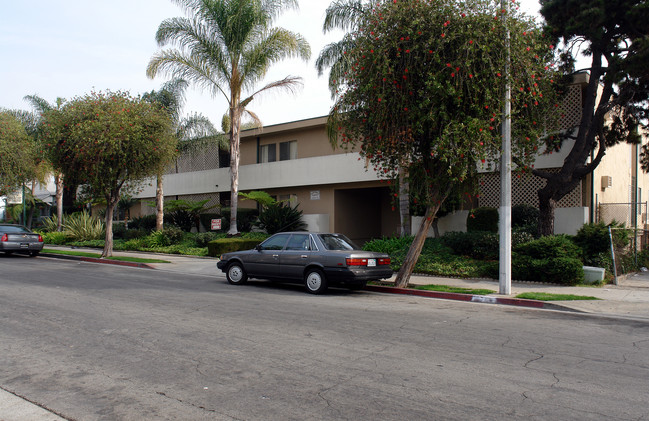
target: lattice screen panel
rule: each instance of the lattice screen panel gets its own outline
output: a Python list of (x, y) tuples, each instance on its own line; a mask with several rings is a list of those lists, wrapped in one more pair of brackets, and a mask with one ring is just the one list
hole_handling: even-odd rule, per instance
[[(526, 204), (534, 206), (538, 208), (539, 204), (538, 199), (538, 190), (545, 186), (545, 179), (529, 174), (520, 174), (514, 173), (512, 176), (512, 205)], [(500, 173), (489, 173), (481, 176), (479, 189), (480, 193), (478, 200), (479, 206), (484, 206), (498, 208), (500, 207)], [(576, 188), (558, 202), (556, 207), (575, 207), (582, 206), (582, 188), (580, 183)]]
[(581, 86), (577, 85), (573, 85), (568, 88), (567, 93), (563, 100), (562, 107), (563, 114), (560, 120), (560, 127), (564, 130), (569, 128), (578, 126), (581, 120), (582, 114), (582, 93)]
[(170, 165), (166, 173), (168, 174), (179, 173), (208, 170), (219, 168), (219, 152), (217, 147), (213, 146), (199, 151), (187, 152), (178, 157), (176, 161)]

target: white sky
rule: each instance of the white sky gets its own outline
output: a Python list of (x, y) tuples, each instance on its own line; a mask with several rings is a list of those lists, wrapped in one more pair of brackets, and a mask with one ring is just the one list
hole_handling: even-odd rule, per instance
[[(164, 19), (183, 15), (183, 11), (169, 0), (32, 0), (28, 1), (4, 1), (0, 15), (0, 107), (31, 110), (29, 104), (23, 100), (24, 95), (37, 94), (52, 103), (57, 97), (70, 98), (88, 93), (92, 90), (126, 90), (135, 95), (159, 88), (166, 79), (162, 75), (153, 80), (146, 78), (146, 67), (153, 53), (159, 50), (154, 37), (159, 25)], [(326, 74), (318, 78), (314, 63), (321, 49), (327, 44), (339, 40), (341, 33), (323, 35), (322, 28), (325, 10), (332, 0), (300, 0), (299, 12), (287, 12), (277, 21), (276, 25), (302, 34), (311, 45), (312, 55), (308, 63), (298, 60), (285, 61), (272, 68), (267, 77), (268, 81), (277, 80), (289, 75), (300, 76), (304, 78), (304, 87), (294, 95), (280, 92), (256, 98), (248, 108), (257, 114), (265, 125), (281, 123), (326, 115), (331, 105)], [(226, 112), (226, 100), (219, 97), (213, 98), (207, 93), (189, 90), (184, 113), (198, 112), (208, 117), (219, 129), (222, 115)], [(538, 0), (521, 0), (521, 7), (526, 13), (537, 15), (539, 7)]]

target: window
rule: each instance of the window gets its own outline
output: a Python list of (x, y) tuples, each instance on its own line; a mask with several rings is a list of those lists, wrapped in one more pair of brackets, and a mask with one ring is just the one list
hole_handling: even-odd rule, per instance
[(259, 162), (261, 163), (272, 162), (276, 161), (276, 144), (267, 144), (269, 145), (264, 145), (260, 146), (260, 153)]
[(280, 152), (280, 161), (286, 160), (290, 160), (297, 159), (297, 141), (293, 140), (294, 141), (280, 142), (279, 146)]
[(310, 236), (307, 234), (293, 234), (286, 247), (286, 250), (295, 250), (306, 251), (310, 250)]
[(287, 205), (294, 206), (297, 204), (297, 196), (293, 194), (290, 194), (286, 195), (280, 195), (277, 197), (272, 197), (274, 198), (280, 202), (281, 202)]
[(288, 234), (280, 234), (269, 238), (261, 244), (261, 250), (282, 250), (284, 247), (290, 235)]
[(327, 250), (360, 250), (356, 245), (343, 235), (339, 234), (320, 234), (319, 237), (321, 241)]

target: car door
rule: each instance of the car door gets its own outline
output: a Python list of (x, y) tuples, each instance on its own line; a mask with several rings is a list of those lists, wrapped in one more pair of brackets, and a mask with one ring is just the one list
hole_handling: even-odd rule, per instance
[(305, 266), (311, 262), (314, 251), (311, 239), (309, 233), (296, 233), (291, 236), (285, 248), (280, 255), (280, 276), (285, 279), (302, 280)]
[(249, 275), (253, 277), (266, 278), (274, 278), (280, 276), (279, 265), (280, 261), (279, 257), (287, 242), (291, 234), (276, 234), (266, 240), (258, 246), (257, 250), (252, 252), (248, 257), (248, 263), (246, 269)]

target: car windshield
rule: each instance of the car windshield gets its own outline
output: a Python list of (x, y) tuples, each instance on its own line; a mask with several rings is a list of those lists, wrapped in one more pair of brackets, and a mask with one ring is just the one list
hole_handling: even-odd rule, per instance
[(320, 234), (319, 237), (324, 246), (328, 250), (357, 250), (359, 249), (353, 242), (343, 235), (339, 234)]
[(11, 233), (30, 233), (30, 231), (24, 227), (18, 226), (0, 226), (0, 232)]

